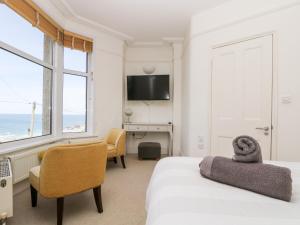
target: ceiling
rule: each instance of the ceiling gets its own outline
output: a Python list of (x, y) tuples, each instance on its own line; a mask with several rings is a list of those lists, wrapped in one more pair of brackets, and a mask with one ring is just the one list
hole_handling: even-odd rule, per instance
[(216, 6), (229, 0), (83, 0), (60, 0), (72, 13), (74, 15), (80, 18), (98, 25), (118, 32), (137, 41), (149, 42), (160, 41), (164, 38), (172, 38), (183, 37), (188, 26), (191, 16), (196, 13)]

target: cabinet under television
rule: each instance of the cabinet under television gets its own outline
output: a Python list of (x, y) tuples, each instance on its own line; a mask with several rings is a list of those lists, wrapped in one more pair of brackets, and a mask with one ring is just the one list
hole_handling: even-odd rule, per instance
[(166, 74), (162, 74), (164, 75), (127, 75), (127, 100), (130, 101), (141, 101), (170, 100), (170, 75)]
[[(147, 133), (166, 133), (170, 136), (169, 137), (167, 149), (167, 154), (168, 156), (172, 156), (173, 154), (172, 148), (173, 138), (173, 124), (171, 123), (166, 123), (168, 124), (162, 123), (133, 123), (135, 122), (128, 123), (128, 122), (123, 124), (123, 129), (125, 129), (127, 133), (140, 133), (138, 132)], [(157, 142), (157, 140), (153, 140), (156, 142)]]

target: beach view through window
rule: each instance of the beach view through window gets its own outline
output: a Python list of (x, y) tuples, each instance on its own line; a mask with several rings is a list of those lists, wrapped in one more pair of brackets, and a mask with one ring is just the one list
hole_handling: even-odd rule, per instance
[(68, 132), (72, 133), (77, 132), (85, 132), (86, 130), (86, 77), (74, 75), (64, 74), (63, 102), (63, 132)]

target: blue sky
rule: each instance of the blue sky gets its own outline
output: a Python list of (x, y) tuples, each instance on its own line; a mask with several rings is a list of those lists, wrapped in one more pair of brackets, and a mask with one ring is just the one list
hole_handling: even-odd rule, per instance
[[(40, 66), (12, 54), (0, 48), (0, 114), (31, 114), (32, 107), (29, 103), (33, 102), (42, 103), (43, 90), (43, 67)], [(4, 5), (0, 3), (0, 40), (14, 47), (30, 54), (40, 59), (43, 59), (43, 43), (44, 34), (19, 16), (13, 11)], [(74, 76), (66, 76), (65, 80), (64, 99), (64, 114), (85, 114), (85, 78)], [(69, 69), (82, 70), (85, 58), (85, 54), (74, 50), (67, 50), (65, 53), (66, 64)], [(43, 108), (38, 104), (36, 112), (41, 113)]]

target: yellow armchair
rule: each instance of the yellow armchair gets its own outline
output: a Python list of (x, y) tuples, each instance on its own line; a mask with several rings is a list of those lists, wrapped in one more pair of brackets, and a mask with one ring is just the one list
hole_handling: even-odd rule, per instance
[(31, 169), (29, 178), (30, 182), (32, 207), (37, 207), (37, 194), (38, 192), (43, 196), (47, 198), (57, 198), (57, 224), (61, 225), (63, 218), (63, 211), (64, 197), (70, 195), (82, 192), (91, 189), (93, 189), (96, 205), (99, 213), (103, 212), (101, 196), (101, 185), (103, 182), (106, 168), (107, 156), (107, 147), (106, 143), (89, 143), (85, 144), (73, 144), (53, 147), (46, 151), (40, 166)]
[(104, 140), (107, 144), (108, 154), (108, 159), (113, 159), (116, 164), (117, 162), (117, 157), (120, 157), (122, 165), (124, 169), (126, 168), (125, 161), (124, 157), (125, 159), (126, 141), (126, 134), (125, 130), (117, 128), (112, 128), (106, 136)]

